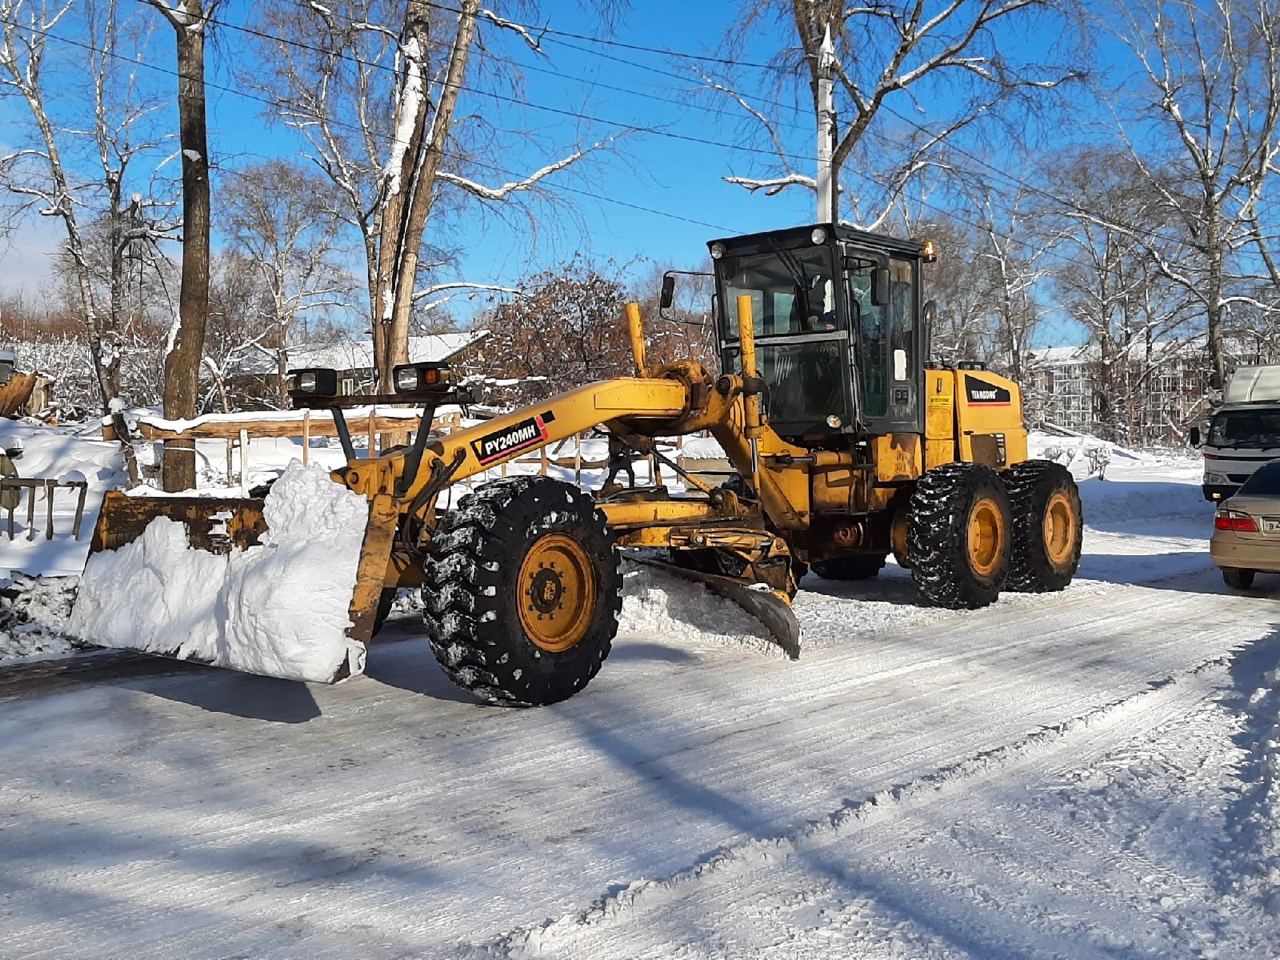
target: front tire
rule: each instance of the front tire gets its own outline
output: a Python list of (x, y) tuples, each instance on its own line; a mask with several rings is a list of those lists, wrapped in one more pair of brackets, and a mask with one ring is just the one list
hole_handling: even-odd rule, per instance
[(433, 652), (448, 677), (483, 702), (513, 706), (539, 706), (565, 700), (589, 684), (610, 652), (621, 607), (622, 575), (614, 538), (593, 501), (578, 488), (558, 480), (539, 477), (513, 477), (486, 484), (462, 499), (457, 509), (443, 517), (427, 548), (424, 620)]
[(1248, 590), (1253, 587), (1256, 573), (1253, 569), (1227, 568), (1222, 568), (1222, 574), (1225, 584), (1235, 590)]
[(1036, 593), (1061, 591), (1072, 582), (1080, 562), (1083, 525), (1082, 506), (1074, 478), (1066, 468), (1051, 461), (1031, 460), (1013, 465), (1003, 476), (1009, 495), (1013, 521), (1013, 535), (1008, 589)]
[(909, 505), (907, 540), (908, 558), (913, 579), (921, 596), (933, 605), (953, 609), (975, 609), (994, 603), (1007, 580), (1009, 568), (1011, 520), (1008, 494), (998, 475), (986, 465), (970, 463), (950, 463), (926, 472), (918, 482)]

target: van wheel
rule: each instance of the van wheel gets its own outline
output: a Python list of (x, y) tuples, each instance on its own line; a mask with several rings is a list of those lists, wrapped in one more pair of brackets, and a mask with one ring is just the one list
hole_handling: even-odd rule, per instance
[(1225, 584), (1233, 589), (1240, 590), (1248, 590), (1253, 587), (1256, 571), (1250, 569), (1228, 568), (1222, 568), (1222, 574)]

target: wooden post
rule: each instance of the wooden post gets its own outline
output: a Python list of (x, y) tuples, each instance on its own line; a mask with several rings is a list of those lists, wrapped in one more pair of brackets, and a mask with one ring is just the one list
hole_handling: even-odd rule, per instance
[(368, 447), (367, 456), (371, 459), (376, 456), (376, 435), (375, 431), (376, 417), (376, 405), (369, 407), (367, 434), (367, 438)]
[(228, 437), (225, 442), (226, 448), (226, 485), (230, 486), (234, 473), (234, 449), (235, 441)]
[(249, 435), (247, 430), (243, 429), (239, 433), (240, 439), (240, 485), (242, 497), (248, 497), (249, 441)]
[(543, 478), (548, 476), (548, 454), (545, 446), (540, 449), (540, 474)]
[(311, 439), (310, 409), (304, 409), (302, 423), (302, 462), (304, 466), (309, 465), (309, 451)]
[(575, 481), (576, 485), (581, 486), (582, 480), (582, 441), (581, 434), (575, 434), (575, 452), (574, 461)]

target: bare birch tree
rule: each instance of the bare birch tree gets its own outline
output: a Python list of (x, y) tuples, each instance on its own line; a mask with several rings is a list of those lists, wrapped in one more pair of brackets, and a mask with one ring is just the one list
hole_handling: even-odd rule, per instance
[[(777, 93), (785, 94), (791, 82), (807, 83), (812, 112), (800, 126), (816, 132), (821, 108), (818, 85), (822, 46), (828, 31), (834, 42), (835, 113), (846, 121), (833, 133), (833, 210), (847, 210), (847, 218), (870, 230), (882, 226), (916, 175), (937, 165), (944, 148), (968, 128), (998, 115), (1002, 107), (1046, 93), (1079, 76), (1078, 70), (1051, 64), (1015, 61), (1010, 55), (1007, 32), (1031, 26), (1060, 31), (1065, 20), (1056, 15), (1071, 0), (901, 0), (848, 4), (834, 0), (743, 0), (741, 22), (731, 36), (739, 41), (754, 34), (757, 24), (773, 18), (793, 34), (796, 43), (778, 52), (771, 64), (784, 80)], [(709, 87), (731, 98), (746, 114), (756, 141), (776, 155), (766, 163), (773, 168), (758, 176), (728, 175), (725, 181), (769, 196), (794, 187), (816, 192), (814, 135), (786, 134), (785, 106), (741, 95), (742, 83), (708, 77)], [(911, 119), (928, 114), (933, 121)]]
[[(1140, 431), (1150, 383), (1187, 342), (1188, 298), (1159, 269), (1148, 249), (1125, 225), (1145, 224), (1154, 245), (1164, 232), (1175, 233), (1160, 193), (1153, 189), (1145, 174), (1123, 150), (1102, 147), (1085, 149), (1054, 164), (1055, 172), (1048, 180), (1052, 193), (1068, 203), (1060, 214), (1055, 203), (1049, 215), (1063, 226), (1058, 260), (1053, 264), (1053, 287), (1061, 304), (1086, 331), (1092, 348), (1096, 430), (1105, 439), (1121, 442), (1146, 442)], [(1172, 236), (1162, 245), (1161, 260), (1168, 262), (1180, 259), (1178, 238)]]
[[(122, 18), (115, 1), (50, 3), (39, 0), (0, 0), (0, 91), (9, 91), (25, 105), (28, 122), (15, 129), (17, 144), (0, 159), (0, 191), (15, 199), (9, 213), (17, 219), (33, 215), (60, 220), (66, 235), (60, 259), (74, 291), (75, 309), (83, 319), (94, 379), (103, 411), (120, 400), (122, 348), (138, 304), (129, 302), (127, 287), (138, 271), (157, 268), (162, 260), (156, 242), (170, 237), (178, 224), (168, 217), (168, 202), (153, 191), (154, 175), (142, 180), (138, 170), (159, 145), (145, 123), (155, 104), (139, 94), (134, 74), (120, 65), (130, 52), (122, 44)], [(49, 31), (75, 18), (96, 41), (87, 58), (80, 53), (55, 67), (49, 63)], [(83, 80), (91, 94), (83, 98), (74, 85)]]
[[(1137, 63), (1141, 89), (1130, 83), (1117, 96), (1128, 119), (1120, 131), (1134, 160), (1160, 198), (1168, 225), (1158, 234), (1145, 223), (1123, 224), (1130, 237), (1142, 245), (1160, 272), (1202, 308), (1209, 352), (1211, 388), (1221, 390), (1226, 376), (1225, 322), (1234, 307), (1270, 310), (1272, 304), (1257, 297), (1255, 281), (1264, 280), (1237, 254), (1257, 241), (1256, 213), (1280, 151), (1280, 10), (1269, 0), (1260, 3), (1220, 0), (1205, 4), (1186, 0), (1147, 0), (1116, 8), (1117, 33)], [(1164, 240), (1173, 231), (1180, 241), (1177, 257), (1168, 254)], [(1138, 90), (1127, 103), (1123, 92)]]
[[(165, 366), (164, 413), (174, 419), (195, 417), (199, 403), (199, 384), (209, 300), (210, 268), (210, 188), (205, 96), (205, 43), (208, 25), (222, 0), (173, 0), (141, 0), (156, 9), (174, 30), (178, 79), (177, 100), (183, 188), (182, 261), (179, 309), (168, 341)], [(163, 485), (168, 492), (193, 488), (196, 482), (196, 462), (194, 441), (169, 440), (164, 443)]]
[(534, 33), (472, 0), (459, 0), (457, 7), (411, 0), (404, 6), (384, 0), (345, 0), (341, 2), (269, 5), (261, 11), (272, 68), (266, 75), (246, 76), (246, 81), (276, 102), (275, 116), (307, 138), (314, 160), (339, 190), (334, 215), (358, 229), (365, 252), (369, 308), (381, 389), (389, 389), (392, 365), (406, 359), (411, 313), (429, 308), (437, 293), (452, 297), (460, 290), (502, 290), (485, 279), (419, 283), (450, 262), (448, 243), (430, 224), (476, 203), (498, 211), (522, 196), (538, 195), (547, 180), (580, 160), (605, 141), (582, 142), (526, 173), (507, 173), (519, 160), (482, 160), (478, 144), (495, 140), (491, 103), (462, 115), (456, 111), (459, 100), (473, 95), (467, 80), (491, 48), (477, 39), (481, 30), (502, 32), (541, 54)]
[(336, 236), (341, 225), (327, 214), (330, 184), (311, 171), (288, 161), (278, 160), (255, 165), (231, 177), (225, 190), (226, 230), (251, 269), (257, 273), (268, 295), (266, 327), (270, 332), (267, 345), (277, 353), (276, 403), (283, 407), (287, 404), (287, 348), (293, 327), (301, 315), (345, 304), (350, 288), (350, 276), (335, 259)]
[(990, 295), (988, 310), (998, 354), (1012, 378), (1021, 383), (1025, 378), (1032, 339), (1042, 319), (1042, 310), (1036, 293), (1051, 272), (1048, 261), (1062, 234), (1046, 224), (1036, 204), (1036, 194), (1020, 186), (1009, 196), (1000, 196), (991, 188), (980, 188), (970, 192), (970, 198), (977, 215), (977, 230), (981, 238), (974, 266), (988, 277), (985, 287)]

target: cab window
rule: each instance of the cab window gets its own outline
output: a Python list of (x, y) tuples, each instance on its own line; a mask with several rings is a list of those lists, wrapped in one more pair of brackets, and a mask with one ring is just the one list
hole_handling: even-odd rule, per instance
[(872, 272), (878, 263), (862, 260), (850, 276), (851, 294), (857, 337), (857, 355), (863, 390), (863, 416), (871, 419), (888, 415), (888, 397), (893, 384), (910, 383), (915, 366), (914, 327), (916, 287), (914, 261), (895, 258), (890, 261), (890, 296), (888, 305), (876, 305), (871, 302)]
[(828, 246), (812, 246), (725, 258), (718, 266), (723, 338), (727, 340), (737, 340), (736, 298), (744, 294), (751, 297), (754, 328), (757, 337), (830, 331), (838, 327), (832, 254)]

